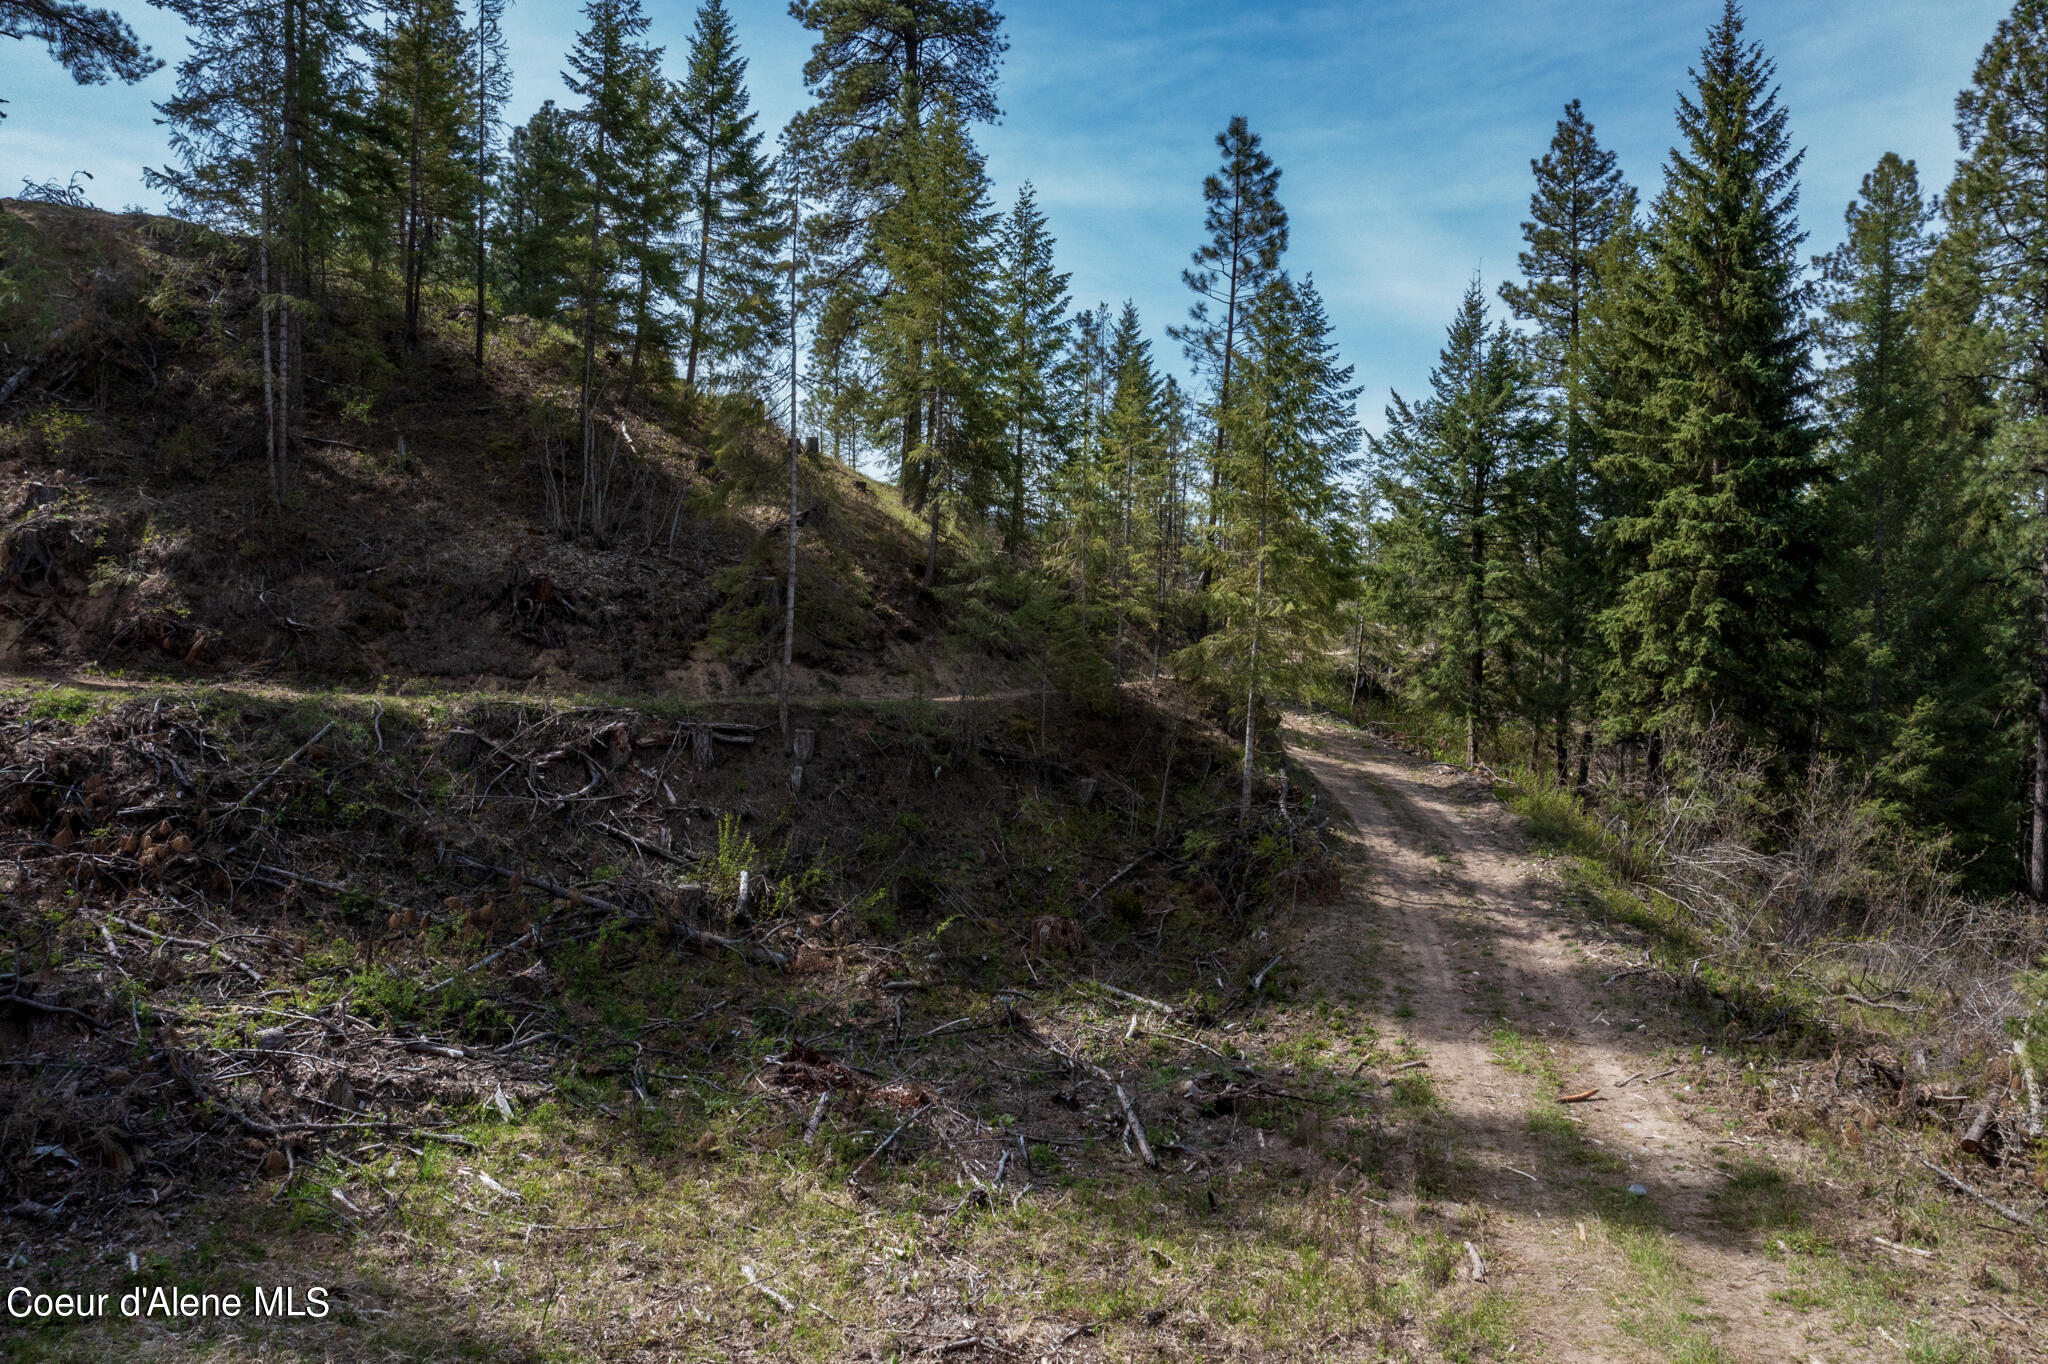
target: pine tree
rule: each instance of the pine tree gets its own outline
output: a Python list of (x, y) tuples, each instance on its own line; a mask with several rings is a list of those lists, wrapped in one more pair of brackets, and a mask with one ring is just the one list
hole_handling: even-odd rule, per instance
[(1542, 467), (1550, 426), (1539, 406), (1535, 377), (1505, 325), (1489, 328), (1485, 298), (1475, 280), (1468, 289), (1431, 377), (1431, 396), (1413, 405), (1396, 394), (1387, 410), (1387, 431), (1372, 442), (1377, 470), (1372, 492), (1388, 511), (1382, 526), (1381, 590), (1399, 619), (1428, 643), (1420, 683), (1424, 700), (1458, 717), (1464, 727), (1466, 764), (1478, 762), (1480, 740), (1516, 709), (1527, 629), (1532, 481)]
[(1149, 608), (1156, 595), (1152, 578), (1157, 551), (1156, 522), (1149, 510), (1159, 499), (1165, 461), (1160, 384), (1135, 304), (1126, 300), (1109, 341), (1109, 366), (1113, 381), (1099, 448), (1103, 484), (1109, 499), (1109, 537), (1103, 575), (1108, 608), (1114, 612), (1112, 664), (1121, 676), (1127, 631), (1149, 624)]
[[(995, 80), (1003, 50), (1000, 13), (978, 0), (792, 0), (791, 15), (818, 36), (803, 76), (816, 101), (792, 122), (789, 142), (804, 162), (803, 178), (816, 209), (808, 232), (815, 273), (830, 287), (819, 312), (834, 321), (833, 337), (866, 335), (886, 298), (906, 285), (890, 272), (880, 240), (884, 213), (907, 192), (925, 122), (937, 115), (964, 130), (971, 122), (996, 118)], [(923, 407), (913, 402), (888, 423), (897, 435), (900, 467), (916, 467), (912, 452), (925, 441)], [(923, 365), (919, 356), (877, 363)], [(881, 389), (871, 387), (861, 396), (870, 404)]]
[(1967, 426), (1945, 419), (1926, 317), (1933, 206), (1922, 197), (1914, 165), (1887, 152), (1846, 212), (1846, 240), (1823, 262), (1832, 463), (1840, 475), (1823, 509), (1837, 543), (1830, 741), (1861, 756), (1883, 805), (1924, 829), (1946, 829), (1966, 860), (2011, 840), (2010, 768), (1985, 758), (2011, 748), (1999, 713), (2005, 708), (1998, 643), (2004, 620), (2025, 610), (2005, 592), (1984, 590), (2004, 576), (1984, 481), (1975, 476)]
[(659, 51), (639, 41), (649, 25), (639, 0), (588, 0), (584, 9), (586, 25), (569, 57), (565, 85), (585, 103), (570, 115), (580, 131), (579, 179), (582, 245), (576, 288), (582, 349), (578, 414), (583, 472), (587, 480), (596, 461), (595, 403), (598, 395), (595, 364), (598, 335), (625, 300), (615, 290), (615, 278), (622, 266), (622, 243), (642, 244), (655, 226), (634, 216), (642, 201), (633, 178), (656, 141), (650, 125), (655, 115)]
[(895, 286), (880, 302), (868, 331), (867, 347), (880, 358), (874, 419), (910, 425), (916, 438), (903, 454), (899, 475), (908, 503), (928, 519), (925, 586), (935, 585), (941, 523), (948, 510), (979, 515), (993, 497), (1001, 430), (983, 378), (995, 368), (997, 319), (991, 301), (995, 268), (987, 178), (982, 159), (948, 104), (940, 103), (902, 143), (904, 192), (881, 216), (874, 228), (876, 256)]
[(472, 47), (475, 124), (473, 137), (475, 202), (472, 236), (475, 321), (474, 364), (482, 370), (487, 326), (486, 294), (490, 204), (493, 172), (497, 167), (495, 147), (503, 109), (510, 95), (511, 80), (508, 49), (503, 31), (503, 15), (507, 0), (477, 0), (477, 19)]
[(625, 318), (631, 337), (625, 392), (628, 398), (638, 392), (650, 356), (672, 353), (676, 330), (668, 304), (683, 289), (682, 256), (674, 228), (687, 197), (683, 163), (675, 154), (675, 105), (673, 89), (651, 61), (629, 78), (629, 117), (620, 135), (618, 162), (623, 173), (617, 183), (613, 232), (618, 247)]
[(111, 78), (133, 85), (161, 68), (163, 64), (137, 38), (131, 27), (114, 12), (69, 0), (0, 0), (0, 37), (44, 43), (51, 57), (67, 70), (79, 85), (101, 85)]
[[(1154, 617), (1162, 640), (1184, 627), (1180, 609), (1191, 586), (1188, 576), (1190, 531), (1198, 489), (1199, 454), (1194, 436), (1190, 403), (1175, 377), (1166, 377), (1158, 402), (1161, 461), (1150, 512), (1156, 528)], [(1155, 647), (1155, 669), (1163, 650)]]
[(1545, 156), (1530, 163), (1536, 186), (1522, 231), (1527, 247), (1518, 257), (1524, 283), (1503, 282), (1498, 293), (1519, 318), (1536, 323), (1550, 382), (1562, 389), (1571, 357), (1583, 329), (1583, 311), (1599, 285), (1598, 252), (1610, 235), (1634, 216), (1635, 195), (1622, 176), (1613, 153), (1600, 146), (1577, 98), (1568, 103)]
[(1743, 38), (1741, 13), (1729, 0), (1695, 70), (1696, 94), (1680, 98), (1681, 145), (1667, 161), (1666, 183), (1651, 212), (1651, 267), (1625, 328), (1643, 381), (1602, 414), (1613, 447), (1599, 461), (1603, 475), (1623, 485), (1626, 512), (1610, 521), (1611, 546), (1622, 558), (1617, 597), (1601, 618), (1612, 652), (1605, 693), (1620, 721), (1657, 743), (1716, 721), (1743, 737), (1797, 748), (1809, 739), (1821, 627), (1817, 598), (1821, 546), (1808, 493), (1818, 475), (1804, 409), (1812, 391), (1796, 216), (1798, 155), (1790, 153), (1770, 59)]
[(1053, 241), (1031, 183), (1026, 181), (998, 230), (996, 244), (1000, 338), (999, 380), (1010, 449), (1002, 472), (1004, 550), (1014, 558), (1023, 550), (1031, 524), (1029, 499), (1040, 470), (1051, 460), (1066, 438), (1067, 421), (1061, 400), (1061, 367), (1065, 345), (1069, 274), (1054, 270)]
[(1183, 281), (1197, 296), (1186, 324), (1168, 329), (1171, 337), (1182, 342), (1187, 356), (1212, 384), (1211, 418), (1216, 438), (1210, 479), (1212, 491), (1218, 488), (1225, 462), (1234, 364), (1247, 324), (1248, 304), (1274, 275), (1288, 240), (1287, 214), (1276, 197), (1280, 173), (1243, 116), (1235, 116), (1215, 141), (1223, 157), (1218, 171), (1204, 179), (1206, 241), (1193, 253), (1191, 268), (1183, 270)]
[(1947, 217), (1969, 249), (1973, 313), (1958, 335), (1977, 332), (1984, 343), (1973, 348), (1976, 372), (1991, 376), (1990, 396), (2005, 417), (1999, 464), (1991, 472), (2015, 508), (2032, 504), (2032, 514), (2009, 532), (2014, 554), (2030, 560), (2037, 587), (2028, 611), (2033, 629), (2028, 707), (2032, 715), (2030, 797), (2024, 882), (2035, 899), (2048, 899), (2048, 478), (2042, 431), (2048, 428), (2048, 0), (2019, 0), (1980, 56), (1970, 87), (1957, 98), (1957, 128), (1965, 155), (1949, 193)]
[(402, 276), (404, 348), (410, 352), (420, 345), (422, 308), (427, 279), (453, 220), (466, 209), (476, 193), (468, 138), (475, 116), (467, 37), (454, 0), (390, 0), (387, 28), (377, 43), (375, 74), (382, 125), (396, 158), (398, 200), (393, 224)]
[(1354, 472), (1359, 441), (1351, 367), (1339, 365), (1324, 307), (1311, 278), (1297, 283), (1282, 275), (1270, 280), (1249, 303), (1235, 399), (1224, 415), (1228, 424), (1219, 512), (1220, 541), (1225, 548), (1209, 588), (1221, 626), (1178, 655), (1187, 675), (1245, 700), (1240, 819), (1249, 821), (1261, 696), (1300, 687), (1310, 668), (1317, 667), (1355, 576), (1355, 542), (1345, 481)]
[(581, 218), (575, 127), (568, 115), (549, 100), (509, 136), (499, 274), (507, 309), (514, 314), (546, 319), (559, 315), (574, 272), (572, 261), (577, 248), (576, 228)]
[(708, 0), (697, 13), (686, 78), (679, 90), (675, 124), (688, 187), (688, 202), (696, 220), (696, 241), (689, 247), (685, 384), (698, 386), (700, 362), (726, 386), (759, 382), (778, 329), (776, 254), (789, 232), (771, 186), (772, 166), (763, 155), (745, 82), (746, 62), (739, 52), (731, 19), (721, 0)]
[(791, 17), (819, 36), (802, 75), (818, 102), (799, 118), (798, 138), (824, 158), (828, 173), (817, 178), (821, 193), (844, 189), (859, 195), (897, 186), (894, 143), (920, 127), (928, 114), (944, 105), (951, 119), (963, 124), (998, 118), (995, 96), (996, 71), (1007, 45), (1000, 35), (1002, 15), (978, 0), (791, 0)]
[(1526, 623), (1539, 658), (1528, 688), (1537, 705), (1531, 721), (1549, 723), (1557, 779), (1566, 781), (1571, 725), (1597, 705), (1598, 639), (1589, 624), (1601, 606), (1605, 575), (1594, 534), (1592, 461), (1600, 437), (1588, 419), (1583, 335), (1601, 283), (1601, 264), (1608, 241), (1635, 218), (1635, 195), (1623, 179), (1613, 154), (1600, 146), (1578, 100), (1568, 103), (1546, 155), (1530, 163), (1536, 185), (1522, 230), (1528, 248), (1519, 255), (1523, 283), (1503, 282), (1498, 293), (1519, 318), (1536, 324), (1535, 346), (1561, 434), (1551, 466), (1532, 474), (1531, 553), (1539, 558)]
[(290, 437), (304, 379), (304, 329), (318, 264), (335, 245), (344, 188), (361, 163), (354, 150), (364, 136), (362, 71), (357, 56), (367, 44), (355, 0), (162, 0), (190, 29), (188, 53), (179, 63), (176, 92), (157, 107), (175, 165), (145, 171), (145, 182), (166, 192), (177, 213), (254, 240), (266, 455), (271, 497), (281, 502), (288, 488)]

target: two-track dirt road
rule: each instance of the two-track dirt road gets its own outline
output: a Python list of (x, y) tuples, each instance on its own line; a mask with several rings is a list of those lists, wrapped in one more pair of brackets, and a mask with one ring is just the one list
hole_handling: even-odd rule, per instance
[[(1690, 1086), (1716, 1040), (1692, 1035), (1653, 995), (1603, 983), (1626, 964), (1625, 954), (1565, 901), (1559, 880), (1524, 850), (1515, 818), (1480, 781), (1377, 744), (1350, 727), (1298, 718), (1289, 722), (1289, 747), (1351, 821), (1347, 893), (1334, 909), (1304, 924), (1296, 958), (1314, 986), (1354, 990), (1365, 981), (1390, 1033), (1420, 1050), (1446, 1118), (1450, 1172), (1405, 1211), (1451, 1219), (1487, 1258), (1487, 1281), (1509, 1287), (1548, 1359), (1848, 1361), (1913, 1357), (1868, 1330), (1841, 1331), (1828, 1311), (1787, 1307), (1788, 1257), (1769, 1255), (1773, 1234), (1730, 1216), (1729, 1185), (1792, 1190), (1827, 1182), (1789, 1141), (1745, 1135)], [(1594, 1099), (1559, 1105), (1559, 1097), (1599, 1087)]]

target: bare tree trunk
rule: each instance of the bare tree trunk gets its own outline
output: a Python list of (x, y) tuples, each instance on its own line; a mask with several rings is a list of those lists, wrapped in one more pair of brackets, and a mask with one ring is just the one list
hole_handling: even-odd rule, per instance
[(259, 308), (263, 369), (264, 408), (266, 420), (266, 453), (267, 473), (273, 502), (282, 502), (281, 467), (278, 453), (279, 415), (274, 383), (271, 325), (272, 300), (271, 295), (269, 239), (270, 233), (269, 197), (267, 187), (263, 192), (263, 204), (259, 237)]
[(475, 336), (474, 363), (479, 372), (483, 369), (486, 320), (485, 278), (486, 264), (487, 149), (489, 137), (488, 84), (489, 69), (486, 48), (486, 12), (480, 4), (478, 19), (478, 116), (475, 281)]
[(704, 146), (706, 159), (702, 200), (700, 204), (700, 237), (691, 318), (690, 335), (686, 367), (685, 386), (694, 392), (696, 385), (702, 334), (704, 303), (710, 246), (710, 234), (712, 179), (712, 160), (710, 152), (710, 134), (707, 128)]
[[(2027, 872), (2027, 890), (2037, 900), (2048, 899), (2048, 549), (2044, 549), (2040, 565), (2042, 605), (2042, 637), (2039, 643), (2040, 656), (2037, 660), (2037, 695), (2035, 711), (2035, 740), (2031, 834)], [(2043, 515), (2048, 517), (2048, 479), (2044, 479), (2042, 494)]]
[(785, 742), (792, 741), (788, 701), (793, 654), (794, 628), (797, 595), (799, 491), (798, 379), (799, 375), (796, 238), (794, 234), (799, 202), (793, 191), (790, 275), (790, 420), (788, 440), (789, 499), (785, 620), (782, 665), (779, 686), (779, 720)]

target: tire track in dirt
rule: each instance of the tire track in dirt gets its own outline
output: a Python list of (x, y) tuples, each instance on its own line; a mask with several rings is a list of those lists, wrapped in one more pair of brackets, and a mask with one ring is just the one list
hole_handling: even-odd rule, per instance
[[(1715, 1162), (1774, 1161), (1775, 1150), (1724, 1133), (1686, 1098), (1687, 1067), (1655, 1083), (1622, 1079), (1668, 1068), (1670, 1046), (1712, 1047), (1713, 1039), (1686, 1036), (1675, 1021), (1646, 1017), (1631, 1031), (1624, 1001), (1600, 981), (1621, 962), (1599, 963), (1599, 936), (1559, 904), (1560, 886), (1523, 848), (1518, 823), (1485, 786), (1462, 773), (1380, 746), (1348, 726), (1296, 717), (1287, 726), (1291, 750), (1352, 821), (1348, 892), (1318, 920), (1301, 925), (1301, 973), (1333, 992), (1357, 988), (1361, 975), (1382, 984), (1382, 1031), (1419, 1046), (1452, 1127), (1459, 1159), (1450, 1196), (1473, 1203), (1496, 1278), (1517, 1291), (1532, 1329), (1556, 1359), (1637, 1361), (1668, 1358), (1669, 1350), (1623, 1328), (1646, 1287), (1617, 1242), (1593, 1232), (1601, 1215), (1650, 1227), (1684, 1277), (1676, 1292), (1693, 1332), (1713, 1341), (1723, 1359), (1848, 1361), (1876, 1357), (1829, 1334), (1821, 1320), (1771, 1307), (1784, 1271), (1716, 1222), (1714, 1196), (1726, 1178)], [(1511, 1028), (1569, 1092), (1599, 1086), (1597, 1100), (1558, 1109), (1541, 1065), (1518, 1071), (1502, 1063), (1495, 1029)], [(1561, 1118), (1574, 1124), (1584, 1146), (1558, 1137)], [(1531, 1114), (1546, 1111), (1548, 1133), (1532, 1129)], [(1647, 1189), (1640, 1202), (1624, 1191), (1633, 1182)]]

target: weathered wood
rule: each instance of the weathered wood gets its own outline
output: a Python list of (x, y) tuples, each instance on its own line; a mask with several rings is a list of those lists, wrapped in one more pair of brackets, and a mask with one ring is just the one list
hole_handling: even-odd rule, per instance
[(1143, 1125), (1132, 1103), (1122, 1085), (1112, 1082), (1112, 1087), (1126, 1119), (1128, 1129), (1137, 1145), (1142, 1159), (1148, 1167), (1157, 1168), (1159, 1163), (1156, 1155), (1150, 1145)]
[(1993, 1105), (1988, 1101), (1982, 1104), (1972, 1119), (1959, 1144), (1961, 1151), (1989, 1159), (2000, 1143), (1993, 1115)]

